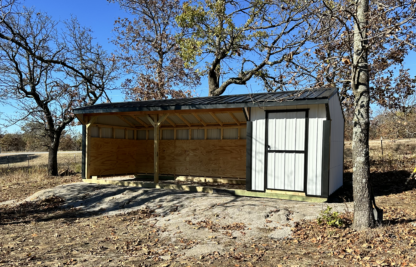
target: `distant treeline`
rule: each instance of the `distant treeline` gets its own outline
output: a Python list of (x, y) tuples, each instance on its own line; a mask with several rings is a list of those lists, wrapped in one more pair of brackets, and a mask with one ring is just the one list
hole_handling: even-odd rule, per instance
[[(393, 139), (416, 138), (416, 107), (412, 107), (407, 109), (399, 110), (386, 110), (378, 114), (371, 120), (370, 125), (370, 139), (379, 139), (382, 137), (388, 139)], [(353, 132), (353, 128), (354, 122), (352, 114), (344, 111), (345, 119), (345, 140), (352, 140)]]
[[(48, 139), (46, 135), (46, 131), (42, 129), (41, 125), (32, 123), (28, 123), (22, 127), (20, 132), (12, 133), (0, 133), (0, 146), (1, 152), (16, 151), (48, 151), (47, 145)], [(66, 151), (77, 151), (81, 150), (82, 142), (82, 134), (75, 132), (67, 131), (62, 134), (60, 139), (59, 150)]]

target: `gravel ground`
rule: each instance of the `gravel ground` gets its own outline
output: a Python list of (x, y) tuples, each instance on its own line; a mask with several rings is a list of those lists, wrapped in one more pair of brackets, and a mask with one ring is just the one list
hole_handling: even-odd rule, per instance
[[(83, 183), (72, 183), (40, 191), (23, 201), (35, 201), (54, 196), (62, 197), (66, 201), (64, 205), (79, 208), (81, 213), (97, 213), (101, 216), (115, 215), (145, 208), (154, 209), (158, 217), (148, 219), (156, 226), (166, 229), (163, 234), (165, 238), (169, 238), (173, 241), (183, 238), (200, 240), (201, 242), (193, 248), (186, 251), (185, 256), (196, 256), (215, 251), (221, 252), (225, 250), (224, 244), (231, 242), (247, 243), (256, 238), (267, 237), (278, 239), (289, 237), (292, 233), (291, 229), (295, 223), (303, 219), (315, 219), (328, 204), (335, 211), (343, 212), (347, 209), (352, 210), (352, 204), (343, 204), (311, 203), (261, 198), (237, 197), (228, 195), (184, 192), (172, 190), (135, 188), (136, 187), (122, 187), (110, 185), (99, 185)], [(18, 204), (18, 202), (9, 201), (0, 203), (11, 205)]]

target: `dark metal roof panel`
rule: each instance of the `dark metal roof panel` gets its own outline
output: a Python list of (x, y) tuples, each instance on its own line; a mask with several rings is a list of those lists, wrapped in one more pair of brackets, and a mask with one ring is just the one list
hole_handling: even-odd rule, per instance
[[(116, 103), (106, 103), (83, 107), (74, 110), (74, 114), (99, 113), (117, 112), (138, 111), (146, 111), (192, 109), (208, 109), (240, 107), (284, 105), (286, 100), (292, 100), (287, 102), (288, 106), (290, 102), (317, 100), (327, 99), (333, 95), (338, 90), (335, 88), (323, 88), (321, 89), (314, 89), (298, 91), (284, 91), (268, 93), (249, 94), (237, 95), (225, 95), (213, 97), (201, 97), (181, 99), (149, 100), (151, 101), (122, 102)], [(323, 101), (315, 101), (315, 103), (320, 103)]]

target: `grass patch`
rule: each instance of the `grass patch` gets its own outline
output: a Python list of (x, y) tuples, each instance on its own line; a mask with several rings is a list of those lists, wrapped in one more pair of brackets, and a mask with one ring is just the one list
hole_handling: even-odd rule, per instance
[[(21, 200), (40, 190), (49, 188), (68, 183), (81, 182), (81, 159), (76, 160), (75, 162), (74, 157), (80, 157), (80, 154), (74, 154), (58, 153), (58, 171), (68, 170), (74, 175), (64, 176), (47, 176), (47, 154), (38, 154), (36, 159), (28, 168), (27, 163), (19, 162), (12, 164), (9, 169), (4, 163), (0, 165), (0, 202), (10, 200)], [(5, 154), (0, 157), (4, 158)]]

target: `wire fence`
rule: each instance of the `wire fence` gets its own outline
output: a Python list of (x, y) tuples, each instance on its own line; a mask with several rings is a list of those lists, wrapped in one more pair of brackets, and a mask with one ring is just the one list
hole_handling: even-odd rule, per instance
[[(21, 153), (17, 154), (0, 154), (0, 168), (14, 168), (25, 167), (27, 168), (41, 166), (47, 166), (48, 160), (48, 153)], [(73, 170), (79, 165), (80, 167), (82, 160), (82, 152), (58, 153), (58, 168), (64, 168)]]

